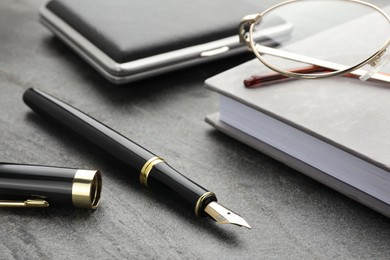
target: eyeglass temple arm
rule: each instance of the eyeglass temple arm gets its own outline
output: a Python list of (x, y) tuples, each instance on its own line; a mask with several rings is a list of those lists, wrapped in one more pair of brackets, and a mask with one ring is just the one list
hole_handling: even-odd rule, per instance
[[(256, 44), (257, 51), (260, 53), (290, 60), (318, 66), (329, 69), (334, 70), (339, 75), (350, 73), (353, 75), (361, 77), (368, 72), (365, 70), (356, 68), (356, 69), (351, 71), (350, 67), (342, 64), (326, 61), (321, 59), (313, 58), (307, 56), (301, 55), (278, 49), (268, 47)], [(382, 82), (390, 83), (390, 76), (379, 73), (371, 75), (371, 79), (375, 81)], [(312, 74), (318, 76), (322, 74)]]
[[(288, 77), (279, 73), (275, 72), (271, 73), (268, 73), (264, 74), (254, 75), (248, 78), (243, 81), (245, 87), (248, 88), (258, 88), (263, 86), (267, 83), (276, 83), (281, 81), (290, 80), (294, 79), (295, 78)], [(290, 72), (299, 73), (311, 74), (312, 73), (320, 73), (329, 72), (333, 71), (333, 70), (314, 65), (309, 65), (311, 66), (308, 66), (297, 68), (287, 70)], [(351, 74), (346, 74), (349, 75)]]

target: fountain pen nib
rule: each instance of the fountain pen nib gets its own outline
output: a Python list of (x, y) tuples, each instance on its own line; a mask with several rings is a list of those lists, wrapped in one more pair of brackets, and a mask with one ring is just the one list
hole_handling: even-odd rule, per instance
[(224, 224), (232, 224), (245, 227), (249, 229), (251, 229), (251, 227), (242, 217), (237, 214), (214, 201), (206, 205), (205, 212), (212, 218), (219, 223)]

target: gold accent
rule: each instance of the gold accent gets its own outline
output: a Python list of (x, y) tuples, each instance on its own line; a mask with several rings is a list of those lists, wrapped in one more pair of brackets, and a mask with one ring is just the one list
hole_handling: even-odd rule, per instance
[(140, 182), (143, 186), (148, 187), (148, 182), (147, 184), (149, 174), (150, 172), (156, 164), (163, 162), (165, 160), (159, 157), (155, 156), (146, 162), (142, 168), (140, 174)]
[(216, 221), (221, 224), (232, 224), (245, 227), (251, 230), (251, 226), (240, 216), (229, 209), (221, 205), (217, 202), (216, 201), (212, 201), (205, 207), (205, 211), (210, 217)]
[(102, 184), (102, 177), (100, 171), (86, 170), (77, 170), (77, 171), (74, 177), (72, 188), (72, 201), (74, 206), (77, 207), (92, 209), (96, 209), (98, 207), (100, 200)]
[(199, 198), (196, 203), (195, 208), (195, 214), (197, 217), (201, 217), (201, 211), (200, 213), (203, 204), (206, 199), (212, 196), (214, 196), (216, 195), (212, 192), (207, 192), (205, 193), (201, 196)]
[(0, 201), (0, 207), (41, 207), (49, 207), (49, 203), (47, 201), (39, 199), (29, 199), (24, 201), (20, 201), (4, 200)]

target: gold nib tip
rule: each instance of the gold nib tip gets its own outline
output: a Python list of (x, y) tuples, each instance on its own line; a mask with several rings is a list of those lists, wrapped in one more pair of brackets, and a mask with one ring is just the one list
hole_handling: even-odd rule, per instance
[(214, 201), (206, 205), (205, 212), (216, 221), (221, 224), (232, 224), (245, 227), (249, 229), (251, 229), (251, 227), (242, 217), (237, 214)]

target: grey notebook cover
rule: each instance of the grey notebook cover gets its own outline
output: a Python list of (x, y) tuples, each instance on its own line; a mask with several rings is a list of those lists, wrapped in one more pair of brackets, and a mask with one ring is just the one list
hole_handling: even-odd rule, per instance
[[(367, 162), (385, 171), (390, 174), (390, 117), (388, 113), (390, 109), (390, 86), (386, 84), (372, 83), (344, 77), (316, 80), (292, 80), (256, 89), (246, 89), (243, 84), (243, 80), (253, 75), (269, 72), (258, 60), (253, 60), (206, 80), (206, 87), (224, 96), (228, 97), (305, 133), (325, 142)], [(269, 145), (219, 120), (219, 114), (214, 114), (207, 117), (206, 121), (223, 132), (255, 148), (348, 196), (390, 217), (390, 205), (352, 186), (347, 182), (339, 180), (307, 164), (304, 160), (300, 160)], [(298, 46), (302, 47), (305, 41), (301, 41)], [(386, 191), (388, 193), (390, 188), (389, 186)], [(291, 50), (295, 46), (290, 46)]]

